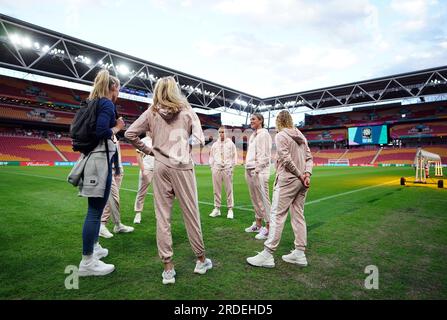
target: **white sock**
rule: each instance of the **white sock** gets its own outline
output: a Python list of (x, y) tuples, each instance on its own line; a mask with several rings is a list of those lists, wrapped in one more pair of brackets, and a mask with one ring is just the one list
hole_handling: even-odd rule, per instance
[(93, 254), (89, 255), (82, 255), (82, 262), (86, 263), (87, 264), (92, 261), (93, 257)]
[(264, 248), (263, 253), (264, 256), (269, 258), (272, 257), (272, 254), (265, 249)]

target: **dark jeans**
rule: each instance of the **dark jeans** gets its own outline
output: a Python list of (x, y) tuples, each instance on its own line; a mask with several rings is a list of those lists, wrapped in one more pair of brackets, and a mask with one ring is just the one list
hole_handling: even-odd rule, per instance
[(100, 226), (101, 224), (101, 217), (108, 200), (111, 188), (112, 174), (112, 170), (109, 170), (109, 174), (108, 174), (105, 192), (103, 198), (96, 198), (92, 197), (88, 198), (88, 209), (83, 228), (83, 255), (89, 255), (93, 253), (94, 243), (98, 242)]

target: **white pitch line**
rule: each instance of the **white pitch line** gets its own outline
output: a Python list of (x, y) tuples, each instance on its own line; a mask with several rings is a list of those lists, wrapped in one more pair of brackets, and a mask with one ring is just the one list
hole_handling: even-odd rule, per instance
[[(399, 179), (396, 179), (380, 184), (366, 187), (353, 190), (333, 195), (325, 197), (311, 201), (305, 203), (305, 205), (309, 205), (318, 203), (335, 198), (370, 189), (390, 184), (399, 181)], [(15, 174), (19, 175), (35, 177), (55, 180), (67, 182), (65, 179), (62, 179), (53, 177), (37, 175), (21, 173), (11, 172), (7, 172), (10, 174)], [(253, 212), (253, 209), (249, 209), (242, 207), (234, 207), (234, 209), (245, 211)], [(209, 202), (199, 201), (199, 203), (205, 205), (214, 206), (214, 203)], [(137, 193), (137, 190), (125, 188), (119, 188), (122, 190)], [(152, 193), (147, 193), (153, 196), (155, 195)], [(222, 206), (225, 207), (227, 206)]]
[[(13, 174), (27, 176), (41, 178), (54, 180), (66, 182), (68, 181), (65, 179), (57, 178), (48, 176), (44, 176), (31, 174), (20, 173), (14, 172), (8, 172), (6, 173)], [(235, 209), (242, 211), (246, 211), (253, 212), (253, 210), (240, 207), (232, 207)], [(120, 190), (137, 193), (138, 191), (133, 189), (123, 188), (121, 186)], [(209, 202), (199, 201), (200, 204), (208, 205), (214, 207), (214, 203)], [(149, 192), (147, 194), (154, 196), (154, 194)], [(227, 207), (225, 206), (224, 206), (222, 207)]]
[(311, 201), (305, 203), (305, 205), (308, 205), (317, 203), (327, 200), (346, 195), (374, 188), (390, 184), (399, 181), (399, 179), (395, 179), (395, 180), (388, 181), (388, 182), (376, 185), (366, 187), (353, 190), (337, 194), (330, 196), (325, 197)]

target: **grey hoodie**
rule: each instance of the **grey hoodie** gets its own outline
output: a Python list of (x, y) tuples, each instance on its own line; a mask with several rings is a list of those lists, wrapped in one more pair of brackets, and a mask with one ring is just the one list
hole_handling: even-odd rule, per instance
[[(200, 121), (196, 113), (188, 106), (183, 107), (179, 112), (171, 112), (167, 109), (162, 107), (156, 109), (151, 106), (127, 129), (125, 136), (135, 147), (146, 154), (154, 155), (156, 161), (160, 161), (169, 167), (182, 170), (192, 169), (194, 164), (191, 155), (192, 145), (197, 144), (204, 145), (205, 140)], [(147, 131), (150, 132), (153, 147), (149, 148), (139, 139), (139, 135)]]
[(307, 172), (312, 175), (313, 159), (307, 141), (303, 134), (296, 128), (291, 129), (288, 128), (284, 129), (276, 135), (275, 139), (277, 150), (277, 162), (276, 164), (277, 176), (288, 176), (292, 175), (298, 177)]

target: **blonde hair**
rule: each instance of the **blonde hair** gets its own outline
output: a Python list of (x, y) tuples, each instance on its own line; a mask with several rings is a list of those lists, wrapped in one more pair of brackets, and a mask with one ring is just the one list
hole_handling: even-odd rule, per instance
[(167, 76), (159, 79), (156, 84), (153, 95), (153, 102), (154, 110), (157, 111), (161, 107), (168, 109), (170, 112), (175, 113), (179, 112), (183, 107), (191, 107), (186, 98), (182, 93), (173, 76)]
[(102, 98), (108, 96), (113, 85), (120, 86), (120, 82), (119, 79), (109, 74), (108, 70), (104, 69), (100, 71), (99, 71), (94, 80), (93, 90), (91, 92), (88, 99), (91, 100)]
[(293, 128), (293, 120), (289, 112), (285, 110), (282, 110), (278, 115), (276, 119), (276, 123), (277, 131), (279, 132), (285, 128)]

